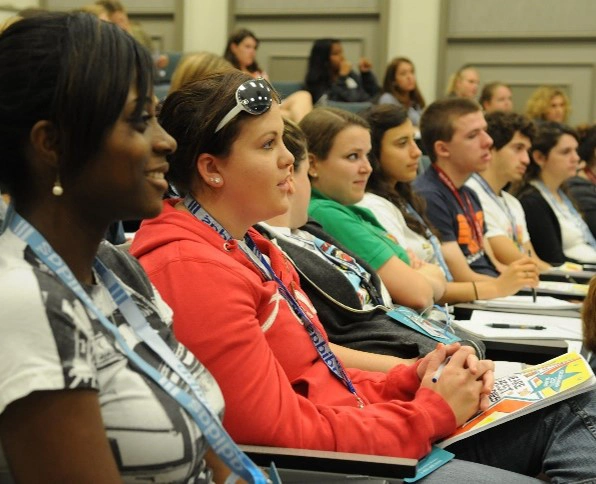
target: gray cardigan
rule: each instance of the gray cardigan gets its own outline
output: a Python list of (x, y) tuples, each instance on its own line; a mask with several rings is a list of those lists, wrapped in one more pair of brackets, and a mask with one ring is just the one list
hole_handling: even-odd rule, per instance
[[(385, 314), (391, 308), (379, 307), (369, 310), (363, 310), (355, 290), (345, 276), (331, 263), (324, 263), (320, 257), (309, 250), (277, 237), (263, 226), (256, 226), (257, 230), (277, 244), (285, 253), (299, 273), (302, 288), (310, 298), (327, 333), (331, 342), (358, 350), (407, 358), (422, 356), (436, 348), (437, 341), (400, 324)], [(371, 274), (371, 281), (380, 293), (381, 282), (379, 277), (368, 264), (345, 248), (324, 231), (316, 222), (311, 221), (302, 229), (327, 242), (331, 243), (350, 255)], [(463, 339), (462, 343), (474, 347), (480, 358), (485, 356), (485, 346), (480, 340), (463, 331), (455, 330), (456, 334)]]

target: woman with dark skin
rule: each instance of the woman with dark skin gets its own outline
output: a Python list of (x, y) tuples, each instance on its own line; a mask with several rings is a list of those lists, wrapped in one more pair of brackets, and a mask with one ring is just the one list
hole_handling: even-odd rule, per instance
[(305, 79), (305, 89), (309, 91), (312, 96), (313, 102), (317, 103), (323, 95), (327, 95), (327, 99), (331, 101), (354, 102), (369, 101), (380, 91), (375, 77), (371, 70), (372, 66), (369, 60), (365, 58), (360, 59), (359, 64), (360, 76), (352, 70), (352, 63), (344, 57), (342, 44), (338, 39), (325, 38), (316, 40), (313, 45), (309, 56), (307, 73)]
[(176, 150), (176, 143), (155, 120), (151, 55), (118, 26), (84, 13), (40, 15), (18, 21), (0, 35), (0, 147), (4, 155), (0, 163), (0, 183), (12, 198), (0, 243), (0, 415), (0, 481), (5, 482), (7, 470), (16, 482), (94, 483), (176, 481), (210, 483), (214, 478), (209, 467), (221, 467), (221, 461), (208, 453), (208, 444), (195, 415), (176, 397), (183, 394), (210, 414), (214, 425), (223, 412), (223, 397), (211, 374), (172, 336), (172, 314), (133, 257), (102, 241), (108, 225), (118, 219), (154, 217), (160, 212), (168, 167), (166, 156)]

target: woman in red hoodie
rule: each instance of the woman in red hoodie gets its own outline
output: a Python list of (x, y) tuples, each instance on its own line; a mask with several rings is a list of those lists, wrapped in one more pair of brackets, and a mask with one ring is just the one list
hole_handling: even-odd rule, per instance
[[(180, 341), (198, 355), (217, 380), (226, 400), (225, 426), (237, 442), (419, 458), (430, 452), (431, 444), (451, 433), (487, 403), (486, 393), (492, 388), (492, 361), (478, 361), (470, 350), (456, 345), (442, 346), (413, 365), (398, 365), (387, 373), (361, 371), (343, 366), (335, 355), (309, 300), (300, 287), (298, 276), (281, 251), (250, 227), (256, 223), (287, 211), (293, 190), (292, 157), (282, 142), (283, 126), (278, 97), (266, 82), (235, 71), (203, 79), (169, 96), (161, 109), (160, 122), (178, 141), (178, 151), (170, 157), (169, 179), (185, 198), (166, 201), (162, 215), (141, 225), (131, 249), (175, 313), (174, 330)], [(486, 460), (477, 449), (501, 448), (499, 466), (530, 474), (539, 472), (542, 464), (524, 453), (511, 451), (511, 441), (520, 437), (515, 425), (502, 424), (490, 439), (466, 438), (462, 453), (468, 460)], [(539, 419), (551, 421), (547, 431), (557, 432), (561, 415), (548, 418), (538, 411), (526, 420), (526, 427), (538, 428)], [(476, 472), (495, 476), (503, 471), (479, 467)], [(433, 382), (434, 373), (449, 355), (440, 378)], [(568, 441), (576, 440), (577, 418), (566, 417), (576, 423)], [(596, 444), (586, 443), (586, 452), (594, 452)], [(348, 361), (351, 353), (335, 346)]]

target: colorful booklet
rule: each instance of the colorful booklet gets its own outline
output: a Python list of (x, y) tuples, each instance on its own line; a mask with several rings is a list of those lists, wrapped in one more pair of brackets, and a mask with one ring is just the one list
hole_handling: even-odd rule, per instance
[(475, 416), (457, 430), (451, 436), (435, 444), (442, 448), (487, 429), (584, 392), (588, 391), (596, 386), (596, 378), (590, 366), (580, 354), (574, 352), (570, 352), (547, 361), (538, 365), (528, 367), (521, 371), (496, 380), (493, 391), (489, 396), (491, 404), (487, 410)]

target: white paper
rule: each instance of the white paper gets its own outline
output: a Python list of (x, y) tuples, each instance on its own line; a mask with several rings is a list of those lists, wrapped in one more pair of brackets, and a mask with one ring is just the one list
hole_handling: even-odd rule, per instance
[[(563, 317), (513, 313), (509, 313), (474, 310), (470, 320), (462, 321), (453, 321), (456, 325), (482, 338), (491, 339), (549, 339), (582, 340), (581, 321), (579, 317)], [(537, 325), (547, 327), (543, 330), (520, 329), (510, 328), (493, 328), (488, 325), (493, 323), (512, 324)]]
[(480, 300), (474, 301), (474, 304), (485, 306), (487, 308), (525, 309), (551, 309), (555, 310), (575, 309), (579, 309), (580, 304), (558, 299), (551, 296), (537, 296), (536, 302), (533, 302), (532, 296), (516, 295), (492, 299), (490, 300)]
[(575, 296), (579, 296), (586, 297), (588, 289), (588, 284), (582, 284), (566, 282), (548, 281), (540, 281), (538, 287), (538, 291), (550, 292), (558, 294)]

